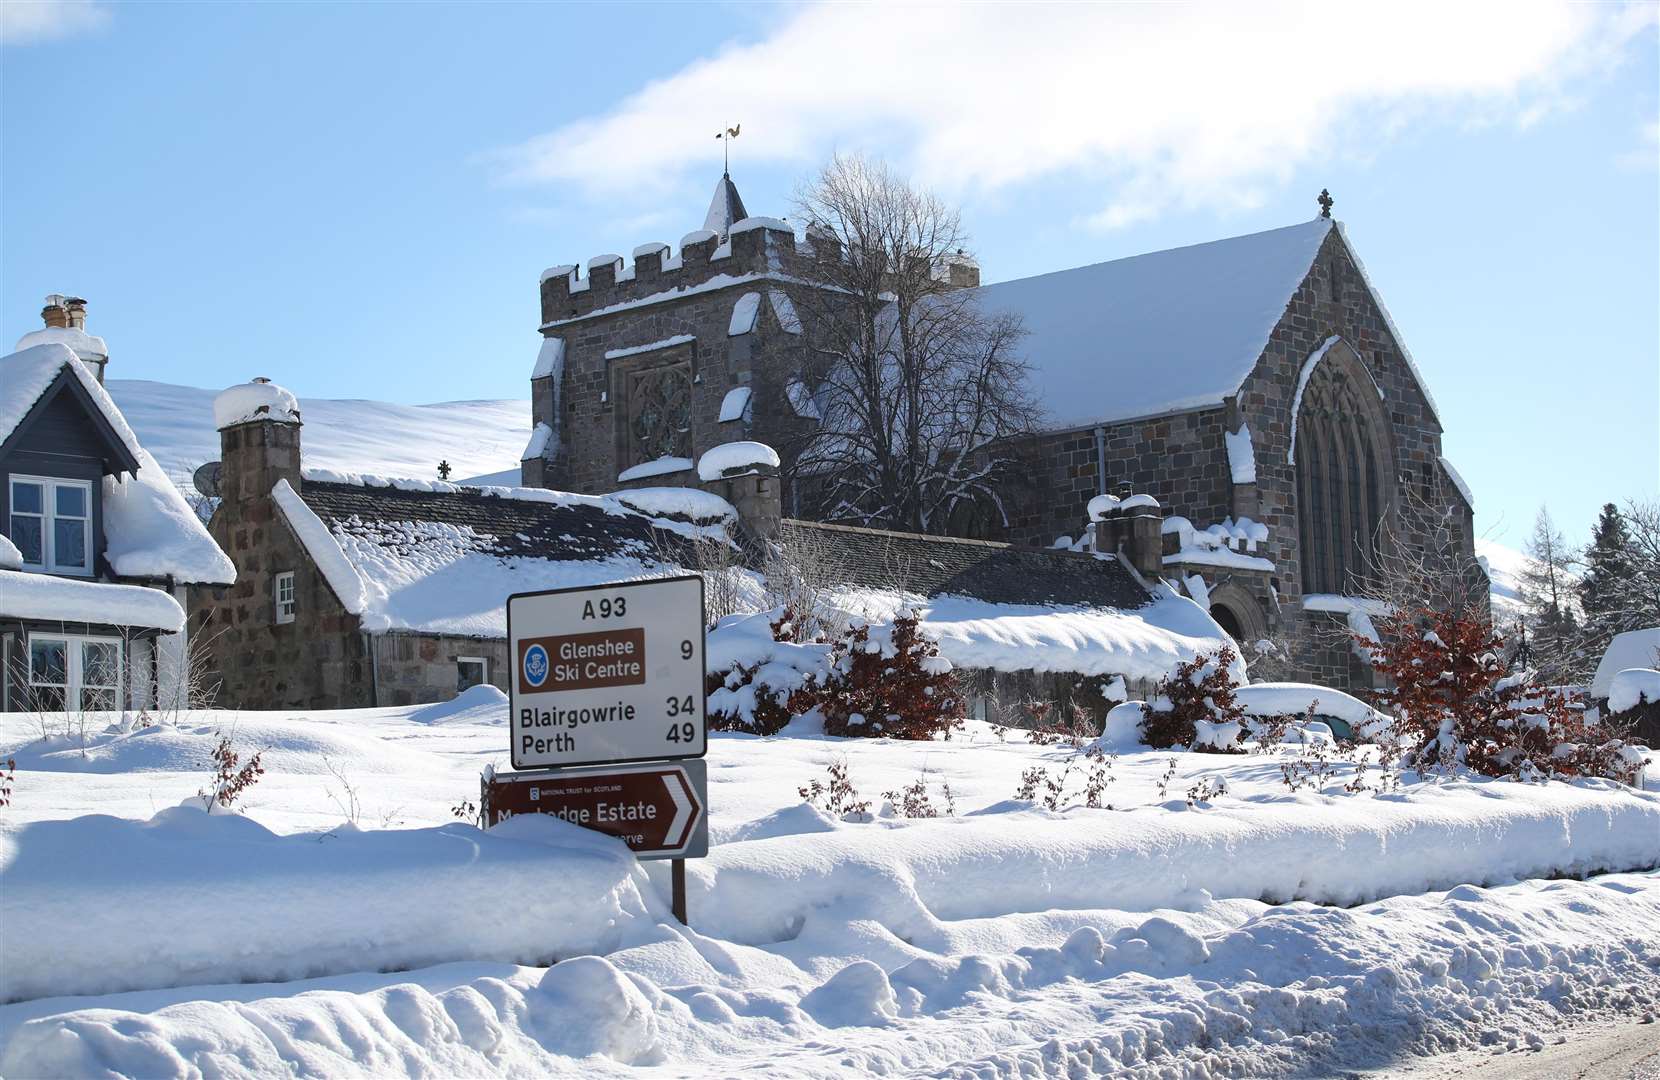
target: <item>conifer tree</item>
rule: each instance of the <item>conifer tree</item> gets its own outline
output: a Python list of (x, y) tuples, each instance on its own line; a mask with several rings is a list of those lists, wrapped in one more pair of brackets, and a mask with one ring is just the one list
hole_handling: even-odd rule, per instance
[(1584, 665), (1578, 649), (1579, 629), (1575, 613), (1576, 597), (1573, 552), (1545, 509), (1541, 506), (1532, 534), (1523, 547), (1528, 560), (1519, 577), (1520, 594), (1525, 611), (1524, 617), (1533, 634), (1533, 656), (1541, 675), (1548, 681), (1561, 681), (1573, 678)]

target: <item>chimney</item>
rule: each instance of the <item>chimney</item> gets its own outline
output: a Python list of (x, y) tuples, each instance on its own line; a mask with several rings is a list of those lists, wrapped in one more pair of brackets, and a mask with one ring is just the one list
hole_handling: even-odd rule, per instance
[(737, 510), (740, 526), (747, 537), (757, 540), (775, 539), (781, 531), (782, 513), (778, 454), (769, 446), (758, 442), (740, 441), (720, 445), (706, 452), (698, 461), (697, 470), (704, 490), (719, 495)]
[(69, 324), (69, 314), (66, 304), (66, 298), (58, 294), (52, 294), (47, 297), (41, 313), (45, 326), (49, 328), (67, 328)]
[(1109, 495), (1098, 495), (1089, 502), (1089, 512), (1094, 528), (1093, 550), (1099, 553), (1117, 554), (1142, 577), (1153, 580), (1163, 573), (1163, 514), (1159, 503), (1149, 495), (1126, 494), (1122, 499)]
[(256, 378), (250, 382), (228, 388), (214, 399), (215, 422), (221, 437), (220, 495), (231, 505), (267, 497), (279, 480), (286, 480), (297, 492), (301, 487), (300, 410), (293, 394), (265, 378)]
[(86, 321), (86, 300), (78, 297), (68, 297), (63, 300), (63, 305), (67, 315), (67, 324), (70, 329), (84, 330)]

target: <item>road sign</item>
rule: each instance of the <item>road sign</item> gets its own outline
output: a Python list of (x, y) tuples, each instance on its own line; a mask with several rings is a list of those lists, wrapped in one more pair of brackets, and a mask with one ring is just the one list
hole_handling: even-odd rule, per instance
[(638, 859), (676, 859), (704, 857), (708, 848), (706, 766), (702, 760), (694, 760), (594, 769), (566, 769), (497, 774), (483, 781), (482, 803), (485, 827), (521, 814), (542, 813), (622, 839)]
[(508, 633), (513, 671), (510, 677), (510, 756), (514, 769), (702, 758), (706, 748), (703, 580), (695, 575), (593, 587), (518, 594), (508, 597)]

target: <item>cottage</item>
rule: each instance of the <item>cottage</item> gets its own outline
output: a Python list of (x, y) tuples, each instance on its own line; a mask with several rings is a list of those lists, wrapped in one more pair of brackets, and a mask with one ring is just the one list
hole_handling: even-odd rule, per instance
[(188, 705), (192, 676), (184, 604), (188, 587), (230, 585), (236, 572), (172, 483), (137, 439), (102, 385), (108, 347), (84, 329), (85, 301), (54, 294), (44, 306), (45, 328), (23, 336), (17, 351), (0, 359), (0, 638), (5, 652), (0, 684), (5, 710), (81, 713), (157, 706), (172, 708)]

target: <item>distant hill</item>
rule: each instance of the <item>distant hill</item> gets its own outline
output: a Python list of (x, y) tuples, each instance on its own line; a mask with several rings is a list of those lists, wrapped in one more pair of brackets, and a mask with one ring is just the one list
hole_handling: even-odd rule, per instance
[[(462, 481), (489, 474), (517, 476), (519, 457), (528, 441), (531, 425), (529, 400), (463, 401), (414, 406), (375, 401), (301, 398), (302, 449), (305, 466), (413, 478), (436, 479), (439, 459), (451, 462), (451, 480)], [(200, 464), (219, 459), (219, 440), (213, 421), (212, 402), (218, 391), (143, 380), (109, 380), (108, 389), (142, 443), (181, 487), (189, 491), (191, 474)]]
[(1494, 617), (1502, 624), (1511, 622), (1521, 615), (1520, 576), (1531, 560), (1524, 553), (1490, 540), (1478, 538), (1475, 542), (1475, 550), (1478, 557), (1486, 561), (1492, 586), (1492, 606)]

